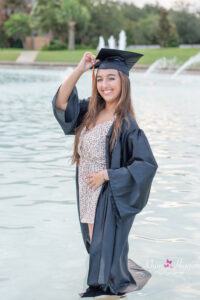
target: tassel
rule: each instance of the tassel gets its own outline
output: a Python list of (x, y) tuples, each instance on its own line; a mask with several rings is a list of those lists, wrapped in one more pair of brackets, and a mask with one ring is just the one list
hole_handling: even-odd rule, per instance
[(94, 88), (95, 78), (95, 67), (93, 64), (92, 71), (92, 85)]

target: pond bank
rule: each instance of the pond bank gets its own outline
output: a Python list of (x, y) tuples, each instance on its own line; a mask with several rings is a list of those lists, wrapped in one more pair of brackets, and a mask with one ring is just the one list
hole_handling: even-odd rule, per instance
[[(25, 68), (54, 69), (63, 70), (69, 67), (76, 67), (77, 65), (77, 63), (52, 62), (38, 62), (26, 63), (11, 61), (0, 61), (0, 68), (12, 68), (16, 69), (17, 68)], [(140, 72), (146, 72), (149, 67), (149, 65), (135, 65), (133, 70)], [(200, 74), (200, 67), (189, 67), (188, 69), (184, 71), (185, 73)], [(169, 69), (165, 68), (161, 68), (159, 72), (170, 73), (174, 73), (178, 68), (176, 67), (174, 67)]]

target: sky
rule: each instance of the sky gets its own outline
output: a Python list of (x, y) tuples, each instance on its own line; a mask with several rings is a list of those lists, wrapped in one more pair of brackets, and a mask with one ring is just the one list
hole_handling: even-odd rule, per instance
[(159, 2), (159, 4), (166, 8), (170, 8), (175, 6), (176, 2), (180, 2), (180, 1), (184, 3), (189, 3), (190, 7), (190, 8), (192, 11), (196, 11), (198, 8), (200, 11), (200, 0), (123, 0), (123, 2), (133, 3), (137, 6), (141, 7), (145, 5), (146, 4), (156, 4), (156, 2)]

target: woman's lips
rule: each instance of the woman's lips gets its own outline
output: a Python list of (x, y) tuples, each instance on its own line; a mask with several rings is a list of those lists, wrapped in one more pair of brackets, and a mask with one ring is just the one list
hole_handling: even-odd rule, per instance
[(111, 90), (106, 90), (108, 91), (104, 91), (102, 92), (106, 95), (113, 93), (112, 92)]

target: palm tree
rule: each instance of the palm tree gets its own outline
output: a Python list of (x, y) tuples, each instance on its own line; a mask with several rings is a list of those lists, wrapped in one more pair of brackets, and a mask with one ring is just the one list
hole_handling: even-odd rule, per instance
[(81, 22), (88, 23), (90, 16), (88, 11), (86, 7), (81, 5), (76, 1), (78, 0), (62, 0), (61, 7), (62, 8), (63, 22), (66, 22), (68, 25), (68, 49), (70, 50), (74, 50), (75, 48), (75, 26), (77, 22)]

